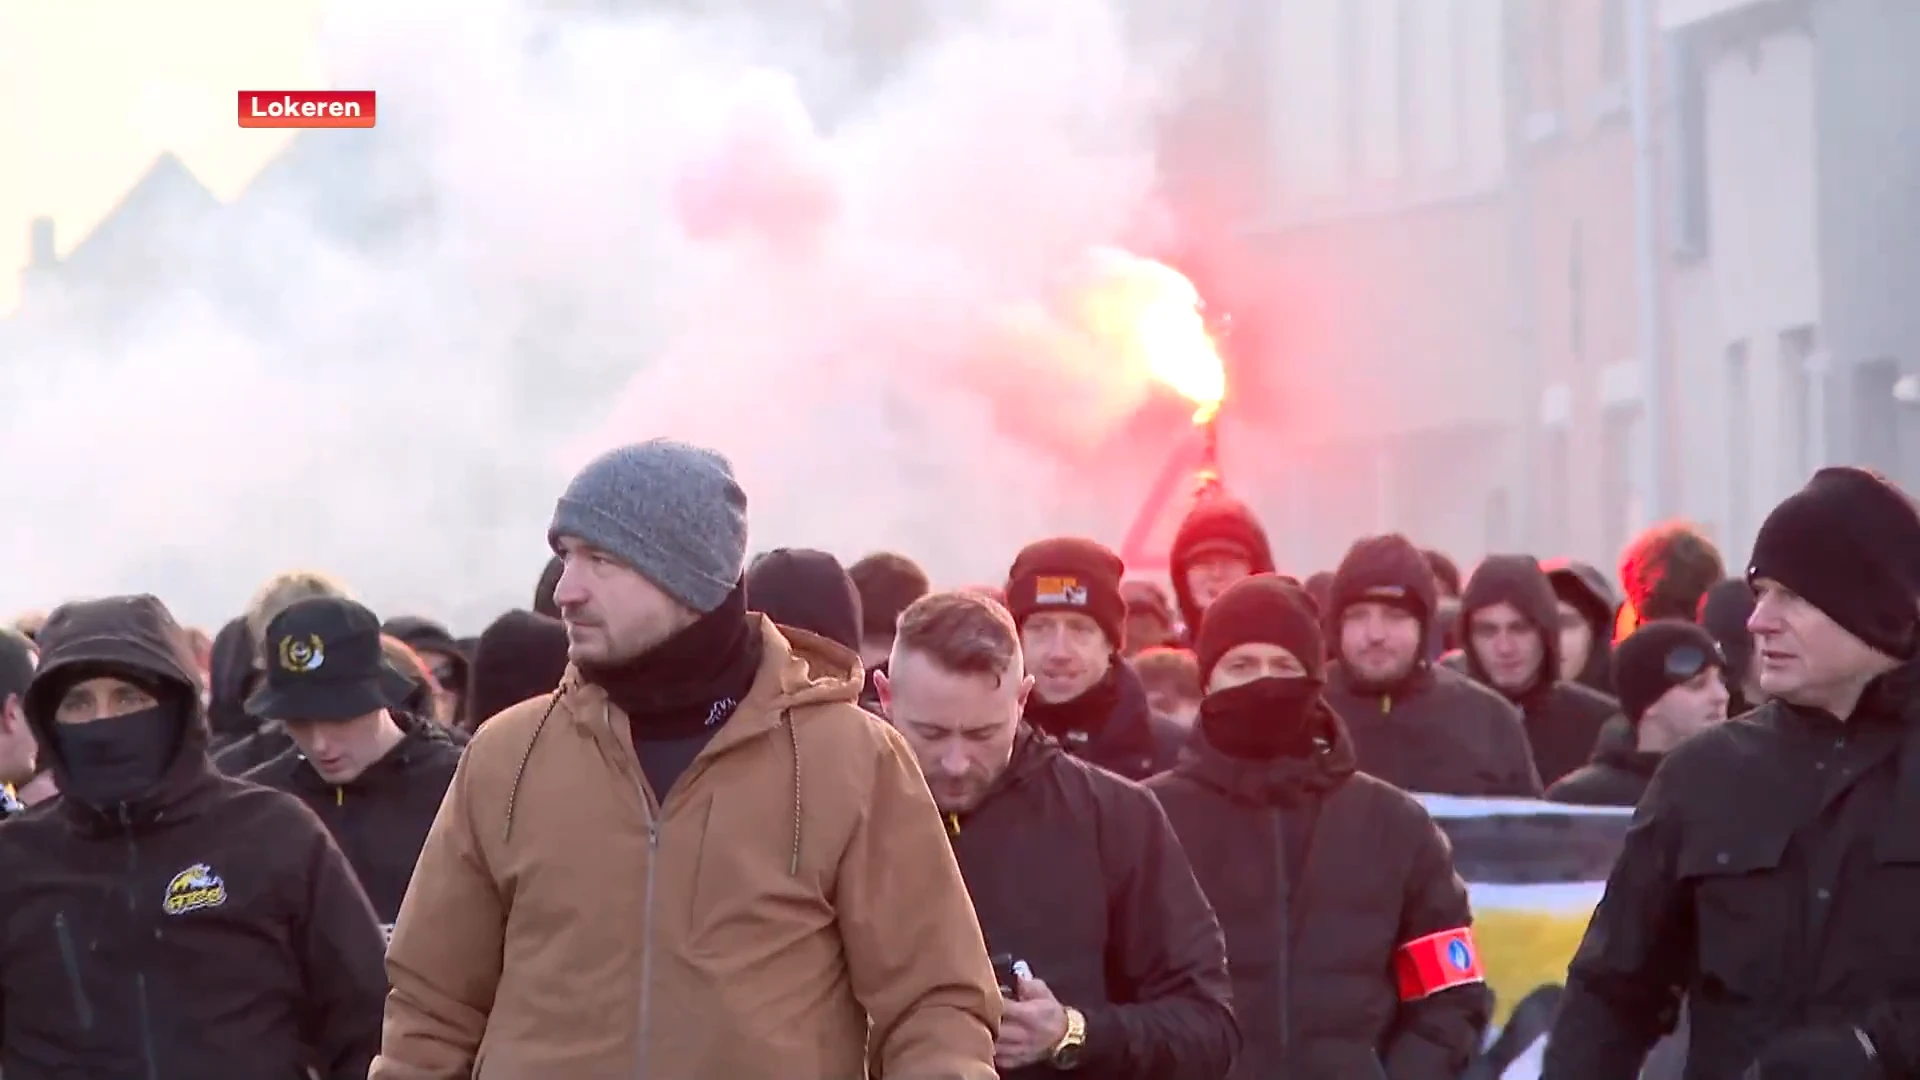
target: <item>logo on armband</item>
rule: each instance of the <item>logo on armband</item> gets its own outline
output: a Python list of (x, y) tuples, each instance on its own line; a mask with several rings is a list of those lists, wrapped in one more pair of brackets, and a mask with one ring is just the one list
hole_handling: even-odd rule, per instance
[(1484, 974), (1470, 928), (1462, 927), (1423, 936), (1402, 946), (1395, 953), (1395, 976), (1400, 997), (1403, 1002), (1418, 1001), (1444, 990), (1458, 986), (1484, 983)]

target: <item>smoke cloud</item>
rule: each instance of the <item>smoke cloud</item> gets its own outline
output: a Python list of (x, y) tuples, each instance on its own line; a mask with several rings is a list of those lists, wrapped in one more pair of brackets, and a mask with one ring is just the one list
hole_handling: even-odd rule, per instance
[[(1169, 106), (1179, 42), (1141, 55), (1110, 2), (983, 2), (925, 24), (905, 49), (853, 49), (833, 19), (587, 13), (499, 0), (340, 0), (325, 25), (325, 51), (336, 83), (380, 92), (379, 131), (314, 133), (295, 150), (307, 163), (261, 184), (183, 241), (178, 282), (118, 322), (25, 316), (8, 329), (0, 444), (13, 468), (0, 600), (9, 610), (111, 591), (154, 590), (187, 619), (210, 624), (235, 613), (273, 571), (306, 566), (337, 573), (383, 614), (431, 613), (467, 630), (531, 598), (552, 501), (572, 468), (607, 445), (663, 434), (728, 452), (749, 491), (753, 544), (827, 547), (849, 560), (881, 547), (907, 551), (945, 583), (997, 579), (1021, 543), (1067, 530), (1118, 540), (1152, 466), (1114, 465), (1114, 440), (1154, 391), (1140, 368), (1095, 347), (1057, 313), (1099, 245), (1153, 248), (1172, 239), (1156, 194), (1155, 127)], [(341, 203), (379, 207), (375, 226), (333, 227)]]

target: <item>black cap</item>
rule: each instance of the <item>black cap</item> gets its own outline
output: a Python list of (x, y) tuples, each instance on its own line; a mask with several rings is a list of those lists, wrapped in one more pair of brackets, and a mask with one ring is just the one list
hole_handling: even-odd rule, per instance
[(1613, 648), (1613, 678), (1623, 712), (1629, 721), (1637, 724), (1648, 709), (1674, 688), (1690, 681), (1707, 668), (1727, 669), (1727, 661), (1717, 641), (1702, 626), (1677, 620), (1659, 620), (1642, 625)]
[(1208, 683), (1213, 669), (1228, 652), (1239, 645), (1258, 642), (1276, 645), (1289, 650), (1300, 662), (1310, 680), (1325, 684), (1325, 642), (1318, 606), (1297, 582), (1290, 577), (1268, 573), (1241, 579), (1224, 591), (1206, 611), (1196, 639), (1196, 653), (1203, 687)]
[(1005, 590), (1007, 607), (1022, 628), (1029, 617), (1044, 611), (1063, 611), (1087, 615), (1100, 627), (1115, 652), (1125, 647), (1126, 604), (1120, 589), (1126, 566), (1119, 556), (1096, 541), (1080, 538), (1056, 538), (1035, 542), (1020, 551), (1010, 569)]
[(248, 713), (268, 720), (341, 721), (355, 719), (384, 708), (398, 708), (412, 690), (411, 680), (386, 661), (382, 647), (380, 622), (370, 610), (352, 600), (336, 597), (315, 597), (295, 602), (269, 622), (265, 638), (266, 668), (262, 685), (245, 703)]

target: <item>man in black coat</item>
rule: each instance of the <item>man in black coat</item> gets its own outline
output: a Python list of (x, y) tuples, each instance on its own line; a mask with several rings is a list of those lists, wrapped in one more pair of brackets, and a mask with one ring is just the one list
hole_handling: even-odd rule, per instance
[(1022, 706), (1032, 687), (1012, 616), (994, 600), (968, 591), (924, 596), (901, 615), (888, 671), (876, 679), (888, 717), (912, 747), (948, 825), (956, 856), (991, 953), (1002, 956), (1005, 1004), (995, 1053), (1002, 1078), (1038, 1080), (1067, 1070), (1094, 1080), (1224, 1080), (1239, 1046), (1221, 930), (1159, 803), (1139, 785), (1066, 754), (1056, 741), (1022, 722)]
[(1662, 620), (1643, 624), (1615, 649), (1613, 669), (1623, 716), (1603, 730), (1590, 763), (1561, 778), (1545, 793), (1548, 800), (1570, 804), (1623, 807), (1636, 806), (1661, 761), (1676, 745), (1727, 718), (1729, 693), (1726, 682), (1727, 665), (1713, 636), (1690, 621)]
[(1234, 1078), (1323, 1077), (1345, 1080), (1456, 1080), (1476, 1049), (1492, 1008), (1473, 940), (1469, 899), (1444, 834), (1412, 796), (1355, 769), (1354, 750), (1339, 715), (1324, 703), (1323, 636), (1312, 604), (1299, 588), (1273, 575), (1259, 575), (1232, 585), (1206, 612), (1196, 646), (1206, 695), (1201, 707), (1195, 758), (1147, 784), (1164, 805), (1225, 930), (1237, 1012), (1246, 1035)]
[(1920, 823), (1920, 517), (1906, 493), (1863, 469), (1827, 468), (1772, 511), (1758, 532), (1747, 574), (1758, 601), (1750, 622), (1766, 705), (1698, 734), (1668, 753), (1638, 805), (1627, 840), (1568, 972), (1567, 991), (1545, 1055), (1544, 1080), (1632, 1080), (1649, 1045), (1671, 1026), (1683, 1000), (1691, 1017), (1687, 1075), (1702, 1080), (1807, 1077), (1841, 1080), (1914, 1076), (1920, 1063)]
[(364, 1078), (378, 1047), (386, 987), (382, 934), (347, 861), (312, 812), (292, 797), (220, 775), (209, 761), (198, 677), (180, 628), (157, 598), (135, 595), (67, 604), (50, 615), (40, 636), (41, 664), (27, 695), (26, 712), (57, 776), (63, 796), (0, 827), (0, 1070), (8, 1080), (150, 1080), (155, 1077)]
[(1132, 780), (1143, 780), (1173, 765), (1188, 733), (1152, 713), (1144, 686), (1125, 657), (1127, 610), (1121, 584), (1125, 567), (1118, 554), (1091, 540), (1058, 537), (1031, 544), (1019, 553), (1010, 570), (1005, 590), (1006, 604), (1019, 626), (1027, 671), (1036, 681), (1024, 715), (1027, 723), (1057, 741), (1068, 753)]
[(299, 796), (322, 819), (350, 861), (384, 928), (390, 932), (425, 841), (460, 759), (461, 748), (439, 723), (400, 711), (411, 681), (382, 655), (381, 625), (374, 613), (349, 598), (317, 597), (294, 602), (268, 624), (266, 641), (271, 649), (263, 685), (246, 703), (249, 714), (281, 723), (296, 747), (246, 775), (247, 780)]

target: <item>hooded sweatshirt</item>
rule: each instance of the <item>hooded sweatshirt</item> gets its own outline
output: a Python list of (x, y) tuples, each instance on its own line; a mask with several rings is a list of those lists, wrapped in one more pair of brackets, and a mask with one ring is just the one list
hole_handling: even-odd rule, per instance
[(481, 727), (462, 758), (404, 899), (388, 958), (392, 984), (383, 1045), (369, 1080), (590, 1076), (827, 1078), (864, 1075), (870, 1061), (879, 1075), (947, 1080), (989, 1080), (1001, 1000), (975, 914), (925, 781), (901, 735), (853, 704), (860, 685), (858, 659), (832, 642), (750, 615), (760, 660), (744, 699), (667, 792), (653, 791), (634, 749), (631, 726), (604, 692), (571, 671), (555, 694), (510, 708)]
[[(1539, 796), (1541, 788), (1520, 711), (1497, 693), (1457, 673), (1429, 663), (1421, 646), (1413, 666), (1399, 682), (1385, 686), (1363, 683), (1342, 658), (1329, 665), (1325, 701), (1345, 720), (1360, 770), (1411, 792), (1466, 796)], [(1426, 557), (1402, 536), (1382, 536), (1356, 542), (1334, 576), (1326, 618), (1328, 638), (1337, 656), (1344, 612), (1354, 604), (1369, 601), (1393, 603), (1408, 610), (1432, 633), (1430, 613), (1438, 606), (1437, 585)]]
[(1197, 633), (1203, 612), (1188, 589), (1187, 572), (1197, 554), (1210, 545), (1230, 545), (1246, 553), (1252, 562), (1251, 574), (1277, 572), (1266, 531), (1244, 502), (1226, 494), (1216, 493), (1201, 496), (1183, 520), (1176, 534), (1170, 554), (1170, 570), (1176, 602), (1189, 635)]
[[(1534, 557), (1523, 555), (1490, 555), (1476, 568), (1463, 593), (1460, 623), (1466, 644), (1459, 661), (1474, 680), (1507, 696), (1523, 711), (1526, 731), (1541, 781), (1549, 786), (1591, 759), (1602, 727), (1621, 711), (1615, 699), (1578, 683), (1559, 680), (1558, 604), (1546, 575)], [(1539, 632), (1543, 650), (1539, 668), (1532, 683), (1516, 694), (1495, 686), (1474, 649), (1470, 630), (1474, 613), (1503, 602), (1513, 607)]]
[(399, 712), (392, 716), (403, 732), (400, 742), (351, 781), (338, 785), (325, 780), (296, 748), (246, 775), (247, 780), (298, 796), (320, 817), (350, 861), (384, 927), (391, 927), (433, 820), (459, 760), (460, 748), (441, 725)]
[(1568, 603), (1580, 612), (1591, 633), (1591, 643), (1586, 660), (1574, 681), (1604, 694), (1612, 695), (1611, 650), (1619, 604), (1603, 574), (1589, 563), (1556, 559), (1543, 567), (1557, 600)]
[(215, 750), (245, 738), (260, 727), (259, 721), (246, 712), (244, 703), (250, 691), (255, 668), (253, 643), (244, 617), (237, 617), (223, 626), (213, 639), (211, 650), (208, 718)]
[[(297, 1080), (315, 1069), (326, 1080), (363, 1077), (377, 1045), (386, 986), (380, 927), (348, 863), (313, 813), (290, 796), (220, 776), (211, 766), (196, 674), (179, 628), (159, 600), (139, 595), (68, 604), (52, 614), (40, 638), (43, 664), (27, 697), (27, 717), (66, 795), (10, 823), (0, 851), (0, 1010), (4, 1015), (0, 1070), (10, 1080), (213, 1076)], [(162, 704), (147, 721), (174, 731), (159, 779), (126, 801), (94, 806), (73, 794), (93, 787), (65, 757), (53, 720), (61, 697), (75, 682), (106, 673), (149, 687)]]

